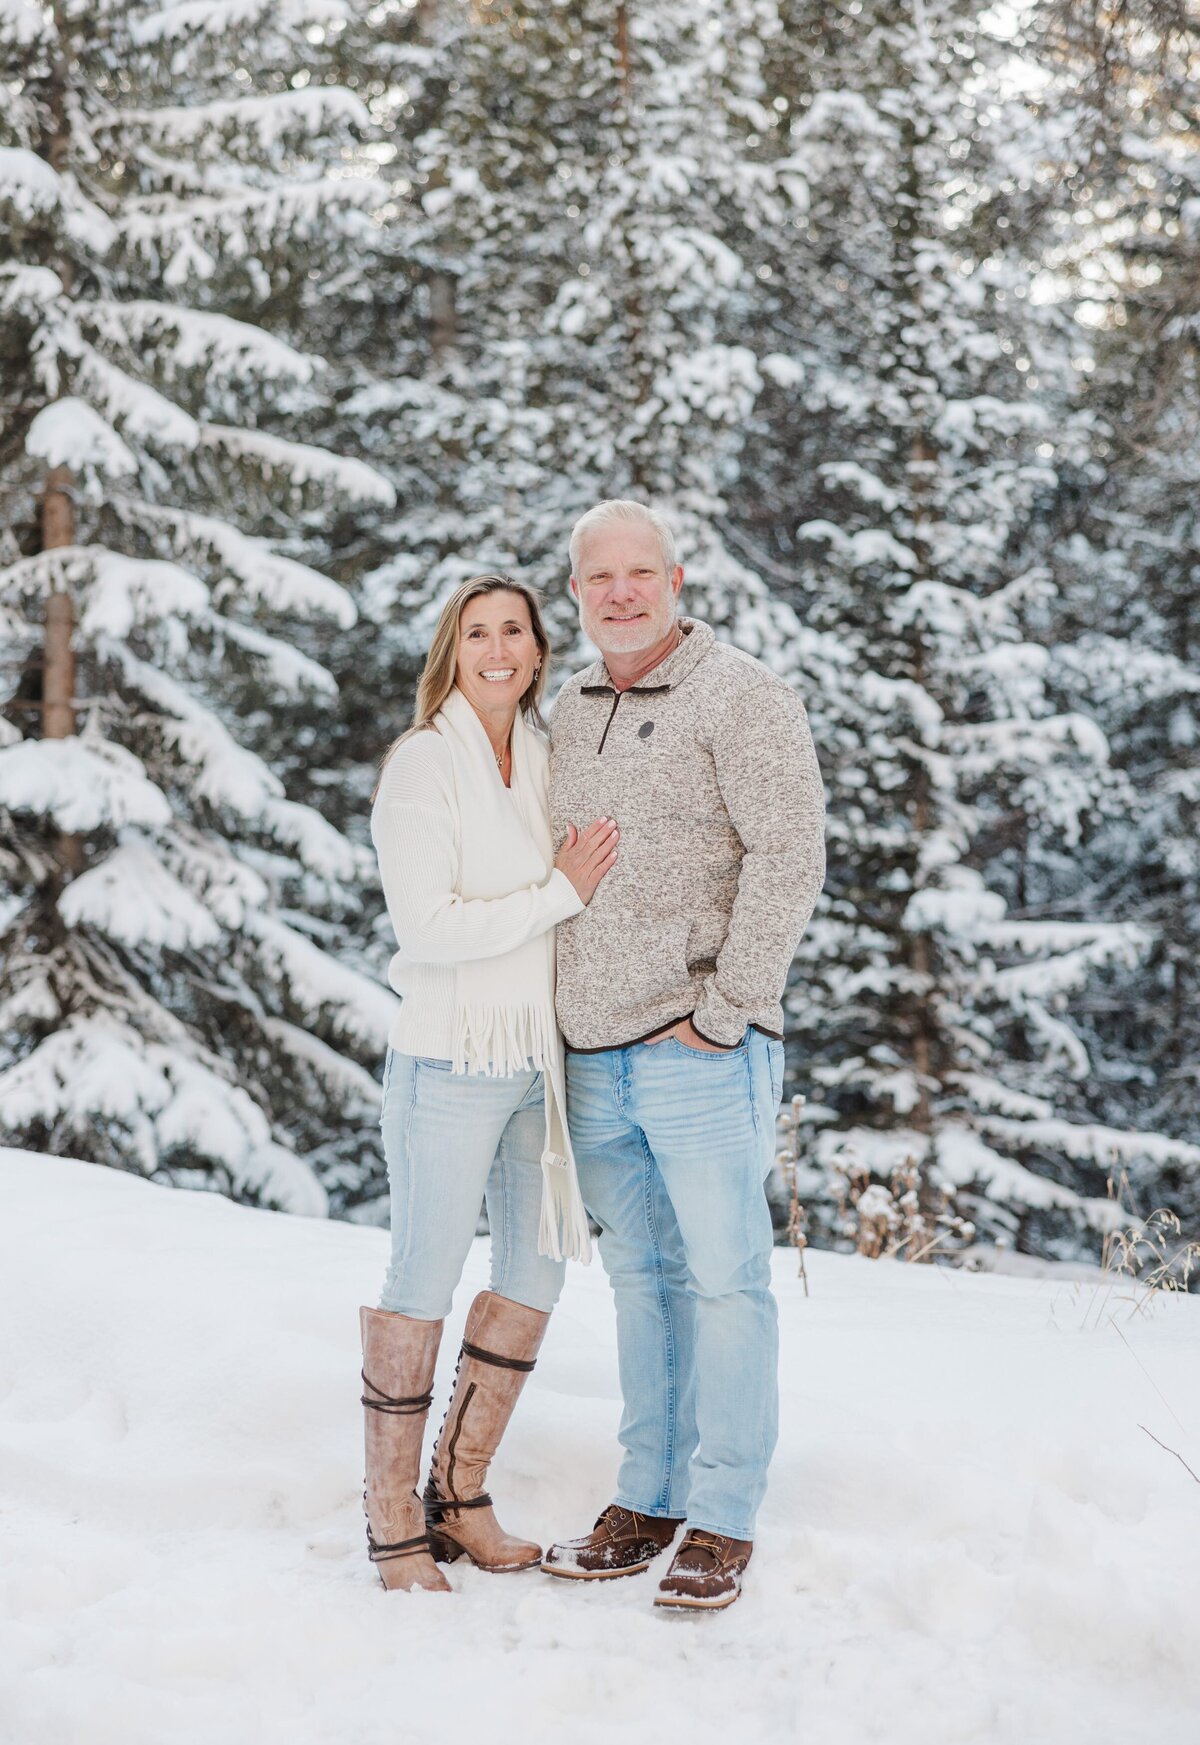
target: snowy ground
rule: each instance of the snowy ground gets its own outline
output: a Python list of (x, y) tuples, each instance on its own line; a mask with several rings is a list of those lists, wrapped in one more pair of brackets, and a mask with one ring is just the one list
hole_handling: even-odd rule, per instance
[[(777, 1254), (784, 1361), (783, 1434), (746, 1597), (730, 1613), (698, 1618), (651, 1614), (651, 1577), (593, 1586), (453, 1568), (454, 1596), (386, 1596), (363, 1557), (356, 1306), (373, 1299), (386, 1253), (381, 1231), (262, 1213), (63, 1161), (0, 1151), (0, 1738), (8, 1745), (408, 1745), (412, 1742), (757, 1742), (1091, 1745), (1191, 1731), (1200, 1708), (1200, 1612), (1194, 1593), (1200, 1486), (1139, 1424), (1200, 1469), (1200, 1301), (1166, 1302), (1147, 1319), (1096, 1285), (961, 1274), (814, 1254), (806, 1303), (789, 1254)], [(616, 1375), (608, 1291), (599, 1266), (576, 1268), (493, 1478), (507, 1521), (542, 1537), (583, 1530), (610, 1494), (615, 1469)], [(485, 1245), (476, 1245), (456, 1313), (485, 1278)], [(457, 1322), (446, 1341), (437, 1414), (453, 1360)]]

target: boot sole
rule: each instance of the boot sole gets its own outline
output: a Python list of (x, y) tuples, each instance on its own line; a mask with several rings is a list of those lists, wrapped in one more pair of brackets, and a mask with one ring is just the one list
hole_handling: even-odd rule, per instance
[(683, 1610), (710, 1611), (724, 1609), (735, 1602), (741, 1595), (736, 1591), (728, 1595), (711, 1600), (660, 1595), (656, 1597), (652, 1603), (655, 1608), (667, 1610)]
[(464, 1558), (473, 1566), (489, 1573), (520, 1573), (540, 1567), (540, 1557), (526, 1563), (507, 1565), (491, 1565), (479, 1561), (464, 1547), (441, 1536), (430, 1535), (430, 1551), (435, 1564), (450, 1564)]
[(621, 1568), (591, 1571), (566, 1568), (543, 1561), (540, 1566), (543, 1573), (560, 1578), (574, 1580), (603, 1580), (619, 1578), (645, 1572), (650, 1567), (650, 1560)]

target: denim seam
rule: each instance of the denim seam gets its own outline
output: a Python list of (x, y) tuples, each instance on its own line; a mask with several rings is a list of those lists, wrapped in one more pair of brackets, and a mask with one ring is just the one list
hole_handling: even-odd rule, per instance
[(499, 1196), (501, 1212), (501, 1233), (499, 1263), (497, 1268), (495, 1255), (496, 1235), (492, 1231), (493, 1255), (493, 1272), (499, 1281), (495, 1287), (498, 1295), (506, 1295), (504, 1287), (508, 1282), (509, 1266), (511, 1255), (511, 1237), (513, 1222), (513, 1210), (510, 1196), (511, 1174), (507, 1152), (507, 1145), (509, 1125), (514, 1117), (510, 1115), (497, 1149), (497, 1160), (499, 1164)]
[(403, 1154), (405, 1170), (404, 1244), (401, 1254), (397, 1258), (394, 1242), (388, 1272), (386, 1294), (390, 1295), (398, 1273), (402, 1272), (408, 1260), (411, 1247), (413, 1227), (413, 1199), (415, 1174), (412, 1164), (412, 1125), (416, 1107), (418, 1074), (414, 1068), (412, 1072), (408, 1104), (403, 1122)]
[(661, 1240), (654, 1214), (652, 1173), (655, 1166), (653, 1156), (642, 1130), (637, 1128), (644, 1159), (643, 1194), (646, 1220), (653, 1252), (656, 1290), (664, 1332), (667, 1382), (666, 1396), (666, 1430), (664, 1438), (663, 1464), (657, 1508), (665, 1511), (670, 1498), (673, 1473), (676, 1434), (677, 1376), (674, 1331), (661, 1250)]
[[(746, 1065), (747, 1085), (754, 1133), (756, 1138), (762, 1138), (762, 1126), (756, 1093), (753, 1052), (748, 1046), (746, 1053)], [(764, 1050), (764, 1063), (769, 1074), (769, 1061), (766, 1060)]]
[(407, 1263), (412, 1243), (412, 1212), (413, 1190), (412, 1141), (413, 1114), (417, 1113), (417, 1069), (413, 1065), (412, 1078), (412, 1088), (408, 1094), (408, 1107), (405, 1111), (405, 1245), (401, 1251)]

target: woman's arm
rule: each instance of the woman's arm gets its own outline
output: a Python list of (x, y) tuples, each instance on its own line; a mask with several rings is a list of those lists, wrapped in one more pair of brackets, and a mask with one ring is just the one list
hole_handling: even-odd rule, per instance
[(556, 868), (545, 884), (528, 886), (502, 898), (465, 900), (453, 890), (458, 870), (451, 804), (418, 803), (397, 793), (390, 783), (381, 793), (372, 816), (372, 828), (388, 910), (401, 950), (414, 961), (446, 963), (496, 957), (543, 933), (585, 906), (568, 877)]

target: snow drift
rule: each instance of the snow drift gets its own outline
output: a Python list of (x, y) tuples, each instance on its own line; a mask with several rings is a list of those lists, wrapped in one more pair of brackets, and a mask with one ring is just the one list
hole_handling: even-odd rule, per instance
[[(1184, 1730), (1200, 1706), (1200, 1629), (1186, 1544), (1197, 1529), (1200, 1461), (1200, 1301), (1170, 1300), (1141, 1315), (1105, 1284), (979, 1276), (813, 1253), (806, 1301), (786, 1250), (775, 1254), (783, 1349), (783, 1434), (744, 1600), (717, 1618), (667, 1619), (649, 1612), (653, 1575), (591, 1587), (453, 1568), (453, 1596), (385, 1595), (363, 1554), (356, 1306), (373, 1299), (386, 1261), (384, 1232), (243, 1209), (220, 1197), (166, 1190), (104, 1168), (0, 1151), (0, 1529), (0, 1739), (12, 1745), (275, 1745), (391, 1745), (485, 1738), (495, 1745), (570, 1737), (573, 1745), (666, 1740), (961, 1745), (1086, 1745)], [(493, 1476), (506, 1520), (544, 1538), (584, 1529), (613, 1490), (618, 1408), (611, 1302), (601, 1269), (575, 1269)], [(477, 1244), (446, 1333), (435, 1414), (444, 1407), (464, 1307), (486, 1278), (486, 1244)]]

